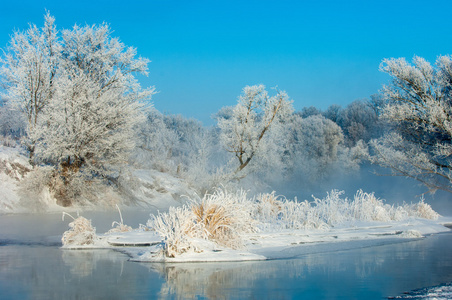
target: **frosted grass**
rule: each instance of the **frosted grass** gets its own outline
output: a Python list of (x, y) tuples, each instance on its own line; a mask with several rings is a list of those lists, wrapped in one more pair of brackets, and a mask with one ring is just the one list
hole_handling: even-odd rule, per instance
[(215, 193), (205, 196), (201, 199), (191, 199), (189, 205), (171, 209), (166, 213), (160, 213), (150, 219), (146, 225), (152, 230), (156, 230), (163, 238), (165, 255), (170, 258), (192, 250), (197, 252), (196, 244), (198, 239), (208, 240), (219, 245), (234, 249), (240, 248), (243, 243), (242, 235), (252, 232), (274, 232), (282, 230), (326, 230), (344, 223), (358, 221), (383, 222), (400, 221), (411, 218), (421, 218), (435, 220), (440, 216), (431, 207), (422, 200), (418, 203), (397, 206), (385, 204), (383, 200), (379, 199), (372, 193), (367, 193), (359, 190), (352, 200), (342, 196), (345, 192), (333, 190), (323, 199), (314, 198), (311, 202), (307, 201), (299, 202), (295, 200), (289, 200), (274, 193), (261, 194), (256, 197), (249, 198), (243, 190), (235, 192), (229, 192), (223, 189), (219, 189)]
[[(161, 212), (151, 217), (141, 231), (154, 231), (162, 240), (157, 251), (158, 256), (174, 258), (186, 253), (191, 254), (203, 252), (206, 248), (214, 251), (221, 249), (241, 249), (248, 242), (246, 234), (255, 233), (276, 233), (289, 230), (328, 231), (334, 227), (345, 224), (352, 227), (354, 222), (397, 222), (410, 219), (419, 218), (437, 220), (439, 216), (430, 206), (422, 200), (415, 204), (389, 205), (371, 193), (367, 193), (359, 190), (351, 200), (343, 196), (345, 192), (336, 190), (329, 192), (325, 198), (321, 199), (313, 197), (313, 201), (305, 201), (289, 200), (281, 196), (276, 196), (274, 192), (261, 194), (255, 197), (248, 197), (245, 191), (241, 190), (230, 192), (225, 189), (219, 189), (212, 194), (207, 194), (202, 198), (189, 199), (188, 204), (178, 207), (170, 207), (168, 212)], [(90, 221), (80, 216), (68, 225), (72, 228), (63, 234), (63, 245), (71, 248), (93, 244), (97, 237)], [(120, 222), (113, 222), (112, 226), (117, 226), (105, 234), (110, 235), (114, 233), (132, 231), (130, 227), (124, 224), (119, 208)], [(409, 237), (420, 237), (420, 233), (412, 232)]]

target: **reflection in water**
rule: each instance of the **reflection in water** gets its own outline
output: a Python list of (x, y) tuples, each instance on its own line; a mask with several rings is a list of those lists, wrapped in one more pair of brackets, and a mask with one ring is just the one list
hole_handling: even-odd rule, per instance
[[(161, 299), (173, 298), (180, 299), (195, 299), (201, 296), (210, 299), (227, 299), (232, 297), (225, 291), (240, 288), (243, 284), (248, 285), (255, 281), (257, 277), (255, 270), (259, 269), (259, 263), (254, 262), (228, 263), (205, 263), (201, 264), (197, 263), (177, 264), (153, 264), (143, 265), (162, 274), (165, 278), (165, 282), (162, 286), (159, 294)], [(239, 293), (236, 292), (234, 296), (241, 298)]]
[(0, 248), (0, 299), (138, 299), (155, 298), (163, 282), (157, 273), (152, 273), (138, 265), (127, 261), (127, 256), (110, 250), (92, 250), (70, 251), (49, 247), (26, 247), (6, 246)]
[(378, 299), (409, 290), (452, 280), (452, 255), (444, 255), (444, 250), (452, 245), (452, 234), (431, 237), (426, 240), (335, 253), (313, 254), (296, 259), (255, 262), (164, 264), (141, 264), (149, 269), (160, 273), (166, 279), (159, 292), (161, 299), (172, 298), (181, 299), (205, 297), (209, 299), (252, 298), (266, 299), (302, 297), (341, 299), (359, 298)]
[(86, 277), (92, 275), (97, 266), (97, 263), (103, 260), (116, 264), (121, 269), (120, 275), (122, 274), (123, 266), (126, 261), (123, 256), (121, 256), (114, 252), (110, 250), (101, 250), (98, 249), (94, 250), (78, 250), (74, 251), (70, 250), (62, 250), (62, 259), (65, 265), (69, 267), (71, 274), (77, 277)]

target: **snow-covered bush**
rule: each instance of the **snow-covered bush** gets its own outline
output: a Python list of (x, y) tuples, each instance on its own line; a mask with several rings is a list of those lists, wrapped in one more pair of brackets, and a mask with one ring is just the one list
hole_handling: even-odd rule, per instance
[(280, 200), (273, 194), (262, 194), (257, 197), (255, 214), (254, 218), (259, 221), (258, 227), (262, 229), (278, 230), (279, 229), (326, 229), (331, 226), (335, 226), (348, 221), (374, 221), (381, 222), (400, 221), (411, 217), (415, 217), (435, 220), (440, 216), (427, 204), (422, 201), (415, 204), (396, 206), (385, 204), (383, 200), (379, 199), (372, 193), (366, 193), (359, 189), (352, 200), (342, 196), (345, 192), (336, 190), (332, 190), (324, 199), (314, 198), (313, 202), (305, 201), (301, 202), (284, 199)]
[(197, 239), (203, 239), (212, 241), (219, 245), (237, 249), (242, 246), (241, 234), (254, 231), (256, 222), (252, 217), (252, 213), (254, 209), (254, 201), (246, 198), (246, 194), (243, 190), (232, 194), (220, 189), (211, 195), (207, 194), (201, 199), (192, 199), (189, 206), (176, 207), (171, 207), (167, 213), (160, 213), (156, 215), (152, 215), (147, 224), (148, 227), (153, 229), (159, 233), (164, 239), (164, 254), (168, 257), (173, 257), (189, 251), (198, 251), (194, 241)]
[(275, 194), (274, 190), (272, 193), (266, 193), (260, 194), (256, 197), (257, 203), (257, 215), (260, 216), (261, 221), (262, 220), (266, 220), (277, 217), (280, 212), (281, 212), (283, 204), (283, 201), (279, 199), (279, 197), (275, 195)]
[(282, 222), (283, 228), (288, 229), (327, 229), (328, 225), (324, 222), (316, 209), (314, 209), (311, 203), (307, 201), (299, 202), (289, 200), (285, 200), (279, 218)]
[[(63, 246), (69, 247), (90, 245), (94, 244), (96, 237), (95, 228), (92, 226), (91, 221), (81, 216), (74, 218), (71, 216), (74, 220), (69, 224), (70, 229), (63, 233), (62, 240)], [(65, 214), (63, 213), (63, 219)]]
[(206, 195), (200, 200), (192, 202), (191, 209), (195, 216), (195, 223), (199, 225), (204, 231), (206, 236), (219, 244), (232, 248), (239, 248), (241, 244), (240, 234), (255, 231), (254, 227), (255, 221), (252, 217), (252, 212), (254, 208), (254, 203), (247, 198), (246, 193), (242, 190), (232, 194), (220, 189), (211, 195)]
[(180, 207), (170, 207), (168, 213), (159, 213), (156, 215), (151, 215), (151, 219), (148, 221), (147, 226), (153, 229), (164, 238), (164, 255), (168, 257), (175, 257), (189, 251), (198, 251), (196, 247), (192, 242), (192, 238), (198, 236), (202, 232), (196, 225), (194, 221), (195, 220), (195, 216), (192, 211), (185, 206)]
[(436, 220), (438, 219), (440, 215), (432, 209), (430, 205), (426, 203), (425, 203), (423, 199), (422, 198), (420, 202), (408, 205), (405, 205), (409, 216), (417, 217), (427, 219)]
[(412, 217), (416, 217), (436, 220), (440, 215), (434, 211), (431, 207), (422, 200), (414, 204), (404, 204), (400, 206), (385, 204), (383, 200), (379, 199), (372, 193), (367, 193), (360, 190), (356, 193), (353, 200), (339, 197), (345, 192), (334, 190), (330, 193), (328, 193), (326, 198), (322, 199), (315, 198), (313, 209), (318, 210), (318, 213), (325, 222), (330, 225), (335, 225), (347, 221), (377, 221), (381, 222), (400, 221)]
[(344, 194), (344, 191), (333, 190), (327, 194), (326, 198), (322, 199), (314, 198), (314, 204), (313, 209), (317, 210), (320, 217), (326, 224), (330, 225), (338, 224), (348, 220), (347, 216), (349, 208), (349, 204), (347, 200), (340, 197)]
[(223, 188), (212, 194), (207, 194), (201, 199), (192, 199), (189, 205), (176, 208), (171, 207), (168, 213), (160, 213), (149, 220), (147, 226), (156, 231), (164, 238), (164, 254), (169, 257), (173, 257), (189, 251), (200, 251), (195, 244), (197, 239), (210, 240), (218, 245), (236, 249), (241, 247), (243, 235), (261, 230), (266, 231), (277, 231), (289, 229), (302, 230), (325, 230), (345, 222), (364, 221), (381, 222), (400, 221), (411, 217), (435, 219), (439, 216), (430, 206), (422, 201), (416, 204), (397, 206), (386, 204), (372, 193), (367, 193), (360, 190), (355, 194), (353, 200), (343, 197), (344, 191), (333, 190), (323, 199), (314, 198), (314, 202), (305, 201), (289, 200), (271, 193), (264, 193), (250, 199), (243, 190), (232, 193)]
[(360, 190), (355, 194), (354, 199), (350, 204), (350, 213), (352, 218), (356, 220), (365, 221), (379, 221), (386, 222), (391, 220), (391, 212), (393, 208), (392, 206), (383, 203), (383, 201), (375, 197), (374, 193), (367, 193)]

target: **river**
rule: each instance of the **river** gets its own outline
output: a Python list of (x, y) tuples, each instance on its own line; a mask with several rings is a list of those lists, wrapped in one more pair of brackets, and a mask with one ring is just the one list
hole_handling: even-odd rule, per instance
[[(68, 218), (63, 222), (60, 214), (32, 214), (28, 215), (0, 215), (0, 299), (367, 299), (382, 299), (401, 295), (413, 290), (452, 282), (452, 233), (437, 234), (420, 240), (362, 249), (304, 255), (293, 259), (232, 263), (143, 264), (128, 261), (128, 257), (121, 252), (110, 250), (60, 250), (60, 236), (67, 228)], [(114, 213), (83, 214), (92, 219), (100, 234), (109, 229), (112, 222), (120, 218)], [(140, 220), (144, 224), (149, 213), (131, 213), (123, 212), (125, 223), (137, 227)]]

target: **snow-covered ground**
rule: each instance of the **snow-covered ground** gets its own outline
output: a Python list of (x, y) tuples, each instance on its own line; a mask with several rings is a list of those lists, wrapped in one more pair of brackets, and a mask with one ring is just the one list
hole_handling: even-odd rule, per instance
[(134, 230), (123, 223), (122, 217), (108, 233), (97, 235), (91, 221), (82, 217), (76, 218), (68, 225), (72, 228), (63, 234), (63, 248), (70, 249), (97, 248), (110, 248), (127, 253), (133, 261), (146, 262), (194, 262), (259, 260), (289, 258), (311, 253), (329, 252), (388, 244), (423, 238), (428, 235), (449, 231), (447, 225), (452, 224), (452, 218), (441, 217), (424, 202), (396, 207), (385, 204), (373, 195), (359, 191), (353, 199), (341, 198), (342, 193), (333, 191), (324, 199), (317, 199), (313, 202), (298, 202), (279, 198), (272, 194), (264, 194), (249, 199), (244, 191), (233, 193), (219, 190), (211, 195), (207, 195), (202, 199), (192, 200), (189, 205), (171, 209), (167, 212), (154, 215), (143, 225)]
[(20, 151), (19, 148), (12, 148), (1, 145), (0, 146), (0, 212), (19, 212), (24, 211), (20, 204), (20, 198), (18, 194), (18, 182), (22, 180), (31, 167), (26, 158)]
[[(32, 174), (32, 168), (25, 153), (18, 147), (7, 147), (0, 144), (0, 213), (25, 213), (38, 211), (43, 212), (59, 212), (66, 211), (73, 212), (87, 210), (101, 210), (114, 208), (114, 204), (120, 204), (121, 206), (142, 207), (166, 210), (171, 206), (177, 206), (184, 202), (184, 196), (192, 197), (195, 193), (184, 181), (169, 174), (154, 170), (136, 169), (127, 169), (120, 178), (120, 187), (116, 189), (111, 189), (102, 194), (97, 204), (89, 203), (77, 203), (68, 208), (57, 205), (56, 201), (48, 189), (40, 187), (30, 192), (37, 185), (28, 180), (25, 187), (23, 183), (31, 174), (39, 181), (40, 175)], [(22, 193), (28, 189), (28, 193)]]
[(424, 288), (417, 290), (405, 293), (404, 295), (389, 297), (389, 299), (415, 299), (419, 300), (420, 299), (443, 300), (447, 300), (452, 299), (452, 283), (444, 284), (432, 287)]
[(127, 232), (114, 232), (98, 235), (94, 239), (92, 244), (84, 245), (72, 245), (62, 246), (66, 249), (108, 248), (128, 253), (133, 261), (146, 262), (196, 262), (219, 261), (237, 261), (291, 258), (311, 253), (330, 252), (396, 243), (423, 238), (428, 235), (449, 231), (445, 224), (452, 224), (452, 218), (441, 218), (435, 221), (417, 218), (396, 222), (358, 222), (346, 224), (326, 230), (313, 229), (309, 230), (285, 230), (277, 232), (268, 232), (252, 233), (243, 235), (244, 245), (239, 249), (233, 249), (221, 246), (209, 240), (200, 239), (194, 240), (197, 251), (188, 251), (175, 257), (166, 257), (163, 250), (164, 240), (156, 231), (147, 231), (142, 228)]

